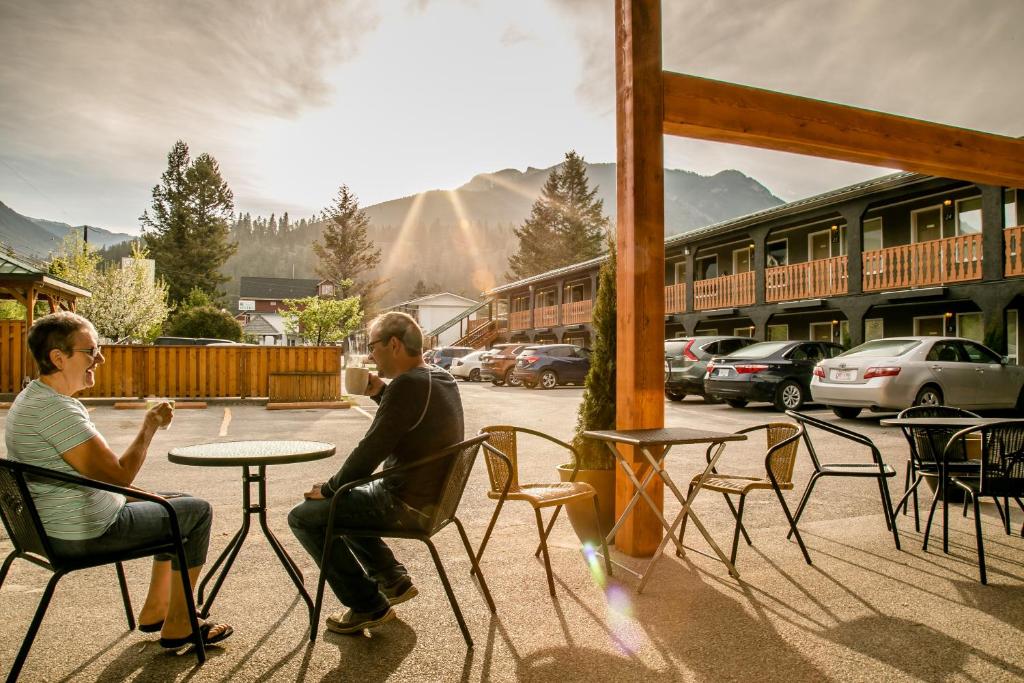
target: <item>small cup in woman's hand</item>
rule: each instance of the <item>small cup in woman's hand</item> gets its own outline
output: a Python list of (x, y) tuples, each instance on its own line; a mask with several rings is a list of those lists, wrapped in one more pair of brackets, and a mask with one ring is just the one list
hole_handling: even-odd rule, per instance
[(167, 429), (173, 418), (174, 400), (170, 399), (154, 399), (152, 400), (147, 400), (146, 405), (149, 412), (154, 414), (157, 419), (159, 429)]

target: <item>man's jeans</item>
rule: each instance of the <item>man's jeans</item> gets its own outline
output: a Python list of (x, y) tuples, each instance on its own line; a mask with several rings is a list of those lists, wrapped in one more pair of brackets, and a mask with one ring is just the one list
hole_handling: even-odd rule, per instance
[[(326, 567), (321, 567), (332, 590), (343, 604), (359, 612), (375, 612), (387, 607), (388, 601), (379, 588), (408, 575), (405, 567), (397, 561), (389, 547), (378, 537), (343, 537), (334, 540)], [(335, 523), (337, 527), (377, 529), (416, 529), (419, 521), (417, 513), (389, 493), (379, 480), (343, 493), (336, 507)], [(305, 500), (290, 511), (288, 521), (294, 535), (319, 566), (323, 554), (331, 499), (319, 500)]]

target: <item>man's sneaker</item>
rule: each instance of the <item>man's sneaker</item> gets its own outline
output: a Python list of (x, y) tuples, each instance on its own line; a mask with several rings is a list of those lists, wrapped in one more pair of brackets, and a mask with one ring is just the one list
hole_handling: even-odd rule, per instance
[(390, 605), (393, 606), (407, 601), (417, 596), (419, 592), (412, 582), (410, 577), (406, 575), (385, 586), (381, 586), (380, 590), (388, 600)]
[(361, 632), (362, 630), (375, 627), (395, 618), (395, 610), (389, 606), (376, 612), (356, 612), (350, 609), (346, 610), (343, 614), (339, 612), (328, 616), (326, 620), (327, 627), (330, 631), (343, 634), (349, 634)]

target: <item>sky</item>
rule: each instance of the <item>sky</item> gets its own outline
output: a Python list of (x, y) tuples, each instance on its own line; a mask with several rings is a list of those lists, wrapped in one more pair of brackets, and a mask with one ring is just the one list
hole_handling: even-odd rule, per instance
[[(193, 154), (212, 153), (234, 193), (236, 210), (266, 215), (288, 211), (293, 219), (321, 211), (345, 183), (365, 206), (429, 190), (456, 188), (480, 173), (556, 165), (571, 148), (591, 162), (615, 161), (614, 0), (74, 0), (0, 0), (0, 200), (24, 215), (135, 233), (175, 140), (185, 140)], [(664, 69), (1012, 136), (1023, 136), (1024, 0), (663, 0)], [(785, 201), (795, 200), (889, 172), (883, 169), (695, 140), (665, 138), (665, 166), (710, 174), (732, 168), (754, 177)]]

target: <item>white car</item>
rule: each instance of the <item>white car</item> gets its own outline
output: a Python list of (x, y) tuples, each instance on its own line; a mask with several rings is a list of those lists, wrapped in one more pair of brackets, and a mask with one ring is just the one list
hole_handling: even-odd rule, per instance
[(862, 409), (879, 410), (899, 410), (915, 405), (947, 405), (969, 409), (1016, 409), (1024, 412), (1024, 367), (1012, 365), (984, 345), (964, 338), (931, 336), (927, 337), (898, 337), (872, 340), (832, 358), (823, 360), (816, 365), (810, 386), (814, 401), (829, 406), (838, 417), (855, 418)]
[(460, 358), (453, 358), (449, 371), (455, 377), (470, 381), (480, 381), (481, 377), (481, 357), (485, 352), (485, 350), (479, 350), (468, 354)]

